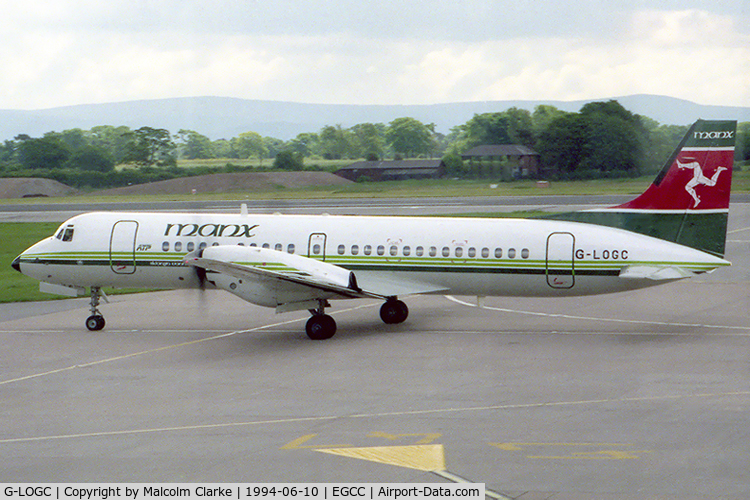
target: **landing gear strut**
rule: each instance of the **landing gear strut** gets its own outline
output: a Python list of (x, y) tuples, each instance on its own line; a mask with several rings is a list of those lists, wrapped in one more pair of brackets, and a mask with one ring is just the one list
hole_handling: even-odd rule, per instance
[[(105, 320), (98, 309), (100, 298), (103, 294), (100, 287), (95, 287), (91, 286), (91, 293), (90, 310), (92, 314), (87, 318), (85, 324), (89, 331), (98, 331), (103, 329), (105, 325)], [(106, 294), (105, 299), (106, 301)]]
[(407, 318), (409, 313), (407, 305), (402, 301), (392, 297), (387, 300), (380, 309), (380, 316), (383, 322), (387, 324), (396, 324), (404, 322)]
[(325, 307), (331, 305), (325, 300), (319, 300), (319, 308), (310, 310), (311, 316), (306, 325), (306, 332), (309, 338), (313, 340), (324, 340), (333, 337), (337, 329), (336, 321), (330, 316), (325, 313)]

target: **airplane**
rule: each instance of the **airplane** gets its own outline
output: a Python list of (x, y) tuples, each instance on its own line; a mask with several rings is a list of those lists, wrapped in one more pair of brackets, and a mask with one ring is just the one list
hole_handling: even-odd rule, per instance
[(570, 297), (632, 290), (670, 282), (731, 265), (724, 257), (736, 126), (736, 121), (698, 121), (692, 126), (651, 185), (634, 200), (618, 206), (529, 219), (249, 214), (245, 205), (239, 214), (111, 212), (85, 213), (65, 221), (53, 235), (29, 247), (11, 263), (16, 270), (40, 281), (40, 290), (70, 296), (82, 295), (90, 288), (90, 315), (84, 324), (90, 331), (102, 330), (106, 322), (98, 307), (105, 287), (222, 289), (256, 305), (275, 308), (277, 313), (309, 309), (306, 333), (313, 341), (332, 338), (338, 325), (326, 311), (333, 300), (367, 298), (383, 300), (380, 316), (386, 324), (404, 323), (410, 311), (401, 297), (417, 294), (444, 294), (486, 296)]

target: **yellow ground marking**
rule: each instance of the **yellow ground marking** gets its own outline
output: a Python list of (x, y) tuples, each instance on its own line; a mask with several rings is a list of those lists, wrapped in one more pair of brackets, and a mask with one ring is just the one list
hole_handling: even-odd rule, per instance
[(421, 439), (413, 444), (417, 445), (430, 444), (441, 437), (442, 437), (442, 433), (422, 433), (400, 434), (391, 434), (383, 432), (376, 431), (376, 432), (369, 433), (367, 437), (376, 438), (382, 438), (395, 441), (403, 438), (408, 437), (425, 436)]
[[(640, 459), (638, 454), (651, 453), (647, 450), (614, 450), (604, 449), (606, 450), (577, 452), (572, 451), (566, 455), (526, 455), (526, 458), (537, 459), (557, 459), (598, 460), (609, 460)], [(622, 443), (488, 443), (491, 445), (505, 451), (523, 451), (528, 448), (567, 447), (592, 447), (599, 448), (622, 447), (629, 447), (635, 445)]]
[(488, 443), (491, 445), (505, 451), (523, 451), (522, 447), (559, 446), (563, 447), (584, 446), (604, 447), (625, 446), (633, 446), (632, 444), (620, 443)]
[(644, 450), (628, 452), (609, 450), (600, 450), (602, 451), (590, 452), (574, 452), (569, 455), (557, 456), (534, 456), (530, 455), (526, 458), (537, 459), (550, 459), (583, 460), (614, 460), (637, 459), (641, 457), (634, 453), (651, 453), (648, 451)]
[[(320, 445), (306, 445), (303, 443), (307, 443), (319, 435), (317, 434), (308, 434), (310, 435), (305, 435), (290, 442), (280, 448), (280, 449), (284, 450), (295, 449), (317, 449), (323, 447)], [(348, 447), (353, 446), (350, 444), (338, 444), (329, 446), (332, 448)]]
[(445, 471), (446, 467), (443, 444), (421, 445), (372, 447), (319, 449), (315, 451), (341, 456), (424, 471)]

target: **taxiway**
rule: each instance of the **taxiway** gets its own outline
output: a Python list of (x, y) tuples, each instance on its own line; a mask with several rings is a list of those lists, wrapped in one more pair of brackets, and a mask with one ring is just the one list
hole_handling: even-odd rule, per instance
[(340, 332), (330, 341), (312, 342), (303, 334), (306, 312), (279, 316), (222, 292), (169, 291), (116, 297), (102, 307), (108, 328), (95, 334), (84, 329), (87, 300), (0, 306), (0, 482), (443, 482), (451, 474), (482, 483), (502, 497), (528, 499), (744, 499), (750, 497), (750, 358), (750, 205), (734, 204), (730, 221), (728, 256), (735, 266), (709, 275), (646, 290), (603, 296), (552, 300), (488, 298), (481, 309), (468, 297), (423, 296), (407, 298), (411, 314), (404, 325), (383, 325), (378, 318), (378, 301), (341, 301), (332, 307)]

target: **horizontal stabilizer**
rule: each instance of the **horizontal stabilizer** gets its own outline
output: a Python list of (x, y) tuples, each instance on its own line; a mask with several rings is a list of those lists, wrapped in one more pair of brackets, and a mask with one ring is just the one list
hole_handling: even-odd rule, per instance
[(687, 278), (695, 275), (692, 271), (676, 266), (626, 266), (620, 271), (619, 278), (630, 279), (672, 280)]
[(357, 278), (359, 286), (371, 293), (387, 297), (394, 296), (401, 296), (444, 292), (449, 289), (445, 287), (407, 278), (402, 275), (398, 276), (386, 272), (370, 271), (357, 271)]

